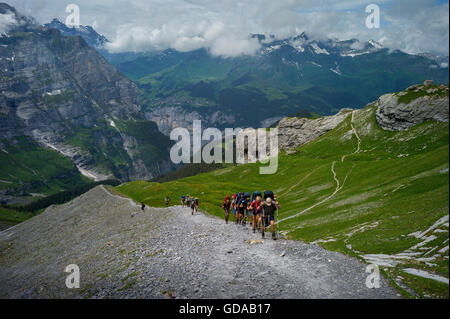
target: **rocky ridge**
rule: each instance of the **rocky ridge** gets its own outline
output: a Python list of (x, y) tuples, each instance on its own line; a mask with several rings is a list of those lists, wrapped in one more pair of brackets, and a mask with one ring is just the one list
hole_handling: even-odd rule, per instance
[(231, 114), (227, 114), (221, 111), (212, 111), (208, 113), (195, 111), (195, 110), (190, 111), (180, 106), (164, 106), (152, 108), (144, 113), (147, 119), (158, 124), (158, 128), (165, 136), (170, 136), (170, 132), (177, 127), (189, 128), (187, 129), (192, 130), (193, 120), (201, 120), (203, 128), (210, 127), (217, 127), (221, 129), (225, 127), (231, 127), (235, 121), (235, 117)]
[[(384, 130), (397, 131), (401, 131), (424, 122), (433, 120), (443, 122), (449, 122), (449, 89), (448, 85), (433, 85), (432, 81), (425, 81), (424, 85), (414, 85), (401, 92), (383, 95), (377, 101), (368, 104), (377, 106), (376, 117), (377, 122)], [(298, 147), (314, 140), (336, 127), (351, 114), (352, 109), (342, 109), (339, 113), (333, 116), (328, 116), (315, 119), (305, 118), (285, 118), (281, 120), (277, 126), (279, 133), (279, 148), (288, 152), (286, 153), (294, 152)]]
[(333, 116), (320, 117), (316, 119), (304, 118), (285, 118), (281, 120), (277, 126), (279, 133), (279, 148), (287, 151), (288, 152), (294, 152), (296, 148), (314, 140), (336, 127), (350, 115), (352, 110), (350, 109), (342, 109), (339, 113)]
[(425, 81), (424, 85), (413, 85), (402, 92), (391, 94), (387, 94), (380, 97), (375, 103), (377, 107), (376, 118), (379, 125), (385, 130), (396, 131), (407, 130), (408, 128), (426, 121), (434, 120), (442, 122), (449, 122), (449, 87), (444, 85), (436, 86), (432, 85), (432, 82)]

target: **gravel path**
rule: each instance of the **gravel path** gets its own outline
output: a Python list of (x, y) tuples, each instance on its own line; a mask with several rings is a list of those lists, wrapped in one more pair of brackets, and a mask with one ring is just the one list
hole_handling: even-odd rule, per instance
[[(260, 234), (253, 234), (249, 227), (232, 224), (226, 225), (223, 220), (198, 213), (192, 216), (189, 209), (178, 207), (167, 209), (146, 208), (144, 212), (130, 200), (114, 195), (101, 186), (64, 205), (51, 207), (44, 213), (26, 222), (0, 233), (0, 298), (167, 298), (171, 296), (178, 298), (399, 298), (397, 293), (382, 277), (380, 289), (366, 289), (366, 265), (356, 259), (326, 250), (316, 245), (284, 240), (273, 241), (269, 237), (261, 243), (251, 243), (252, 240), (260, 240)], [(81, 289), (68, 289), (65, 284), (67, 274), (64, 270), (68, 264), (76, 264), (80, 267)]]

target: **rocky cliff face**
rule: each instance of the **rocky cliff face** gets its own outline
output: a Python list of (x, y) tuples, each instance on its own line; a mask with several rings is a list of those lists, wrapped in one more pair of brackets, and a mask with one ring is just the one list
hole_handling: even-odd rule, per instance
[(317, 119), (301, 118), (285, 118), (281, 120), (277, 126), (279, 131), (279, 148), (287, 151), (288, 153), (295, 150), (298, 147), (312, 141), (333, 129), (349, 116), (351, 113), (351, 109), (342, 109), (337, 115), (322, 117)]
[(169, 136), (171, 131), (178, 127), (188, 128), (191, 131), (194, 120), (202, 120), (202, 127), (216, 127), (220, 129), (227, 127), (231, 127), (235, 121), (235, 118), (233, 114), (226, 114), (222, 111), (202, 112), (188, 110), (180, 106), (168, 107), (155, 107), (144, 113), (147, 119), (156, 123), (160, 131), (167, 136)]
[[(432, 121), (449, 122), (449, 87), (445, 85), (433, 85), (432, 81), (425, 81), (424, 85), (414, 85), (401, 92), (383, 95), (376, 101), (370, 104), (377, 106), (376, 117), (376, 121), (383, 129), (393, 131), (399, 131), (406, 130), (411, 127), (427, 121)], [(279, 133), (279, 148), (294, 153), (296, 148), (314, 140), (336, 127), (349, 116), (351, 115), (351, 109), (342, 109), (339, 113), (333, 116), (322, 117), (317, 119), (301, 118), (285, 118), (281, 120), (277, 126)]]
[(168, 156), (169, 140), (158, 131), (155, 124), (146, 120), (139, 104), (137, 87), (124, 77), (80, 37), (64, 37), (59, 31), (38, 25), (31, 19), (22, 16), (13, 8), (2, 3), (0, 14), (10, 16), (10, 21), (7, 33), (0, 37), (0, 134), (5, 143), (14, 143), (18, 137), (25, 136), (39, 142), (42, 146), (56, 150), (66, 156), (70, 157), (84, 175), (96, 180), (114, 177), (124, 180), (149, 178), (169, 168)]
[(396, 131), (406, 130), (413, 126), (427, 121), (434, 120), (444, 122), (449, 122), (449, 87), (444, 85), (436, 86), (427, 81), (422, 85), (415, 85), (402, 92), (391, 94), (387, 94), (382, 96), (375, 102), (378, 108), (376, 114), (376, 118), (379, 125), (385, 130)]

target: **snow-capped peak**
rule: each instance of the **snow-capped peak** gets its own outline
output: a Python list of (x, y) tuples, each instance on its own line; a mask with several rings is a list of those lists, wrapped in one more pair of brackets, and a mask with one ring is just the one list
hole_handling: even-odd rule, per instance
[(320, 47), (319, 46), (317, 43), (313, 42), (310, 44), (312, 48), (316, 54), (323, 54), (330, 55), (330, 54), (327, 50)]

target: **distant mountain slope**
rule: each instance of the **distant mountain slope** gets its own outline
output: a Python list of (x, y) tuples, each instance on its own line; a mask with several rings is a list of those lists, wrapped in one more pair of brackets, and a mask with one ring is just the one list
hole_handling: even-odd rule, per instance
[[(146, 120), (139, 103), (137, 87), (122, 75), (80, 37), (64, 37), (59, 31), (38, 25), (29, 18), (23, 17), (13, 8), (1, 3), (0, 14), (11, 14), (17, 23), (12, 23), (7, 33), (0, 37), (0, 139), (1, 152), (0, 189), (9, 193), (17, 193), (16, 185), (20, 185), (20, 191), (41, 193), (40, 183), (69, 187), (79, 185), (81, 177), (75, 167), (84, 175), (95, 180), (117, 178), (126, 181), (134, 179), (146, 179), (171, 169), (168, 152), (171, 142), (159, 132), (155, 123)], [(46, 154), (41, 156), (42, 162), (37, 157), (26, 167), (24, 161), (33, 149)], [(69, 167), (63, 157), (67, 157), (75, 164)], [(54, 162), (56, 169), (50, 169), (47, 164)]]
[(79, 28), (73, 27), (68, 27), (58, 19), (54, 19), (49, 23), (45, 24), (46, 27), (56, 29), (60, 31), (62, 35), (67, 36), (81, 36), (86, 42), (89, 46), (94, 47), (99, 49), (103, 47), (105, 43), (109, 40), (104, 36), (98, 33), (90, 26), (82, 26), (81, 24)]
[(278, 172), (273, 175), (259, 175), (259, 164), (233, 166), (199, 175), (161, 184), (157, 183), (135, 182), (122, 185), (118, 190), (136, 200), (158, 207), (163, 205), (159, 194), (167, 194), (174, 199), (186, 193), (199, 197), (202, 209), (210, 213), (223, 218), (220, 204), (225, 195), (237, 192), (271, 189), (278, 194), (280, 202), (279, 225), (280, 231), (288, 237), (316, 243), (328, 249), (342, 252), (379, 265), (405, 296), (432, 297), (448, 297), (449, 173), (449, 86), (419, 85), (400, 92), (383, 96), (363, 109), (353, 111), (347, 110), (332, 119), (310, 119), (298, 118), (284, 119), (279, 123), (281, 147), (289, 151), (280, 155)]
[[(169, 122), (174, 109), (181, 106), (185, 111), (176, 110), (177, 114), (188, 114), (194, 111), (204, 115), (206, 121), (214, 112), (220, 112), (221, 118), (231, 115), (230, 121), (236, 126), (260, 126), (263, 120), (292, 114), (305, 110), (324, 115), (330, 115), (345, 107), (360, 108), (384, 93), (401, 90), (415, 83), (420, 83), (427, 79), (433, 79), (437, 83), (448, 83), (448, 64), (427, 55), (412, 55), (399, 51), (392, 51), (373, 41), (362, 43), (355, 39), (347, 41), (314, 41), (303, 34), (296, 37), (283, 40), (274, 40), (261, 35), (254, 35), (261, 41), (262, 49), (254, 56), (244, 56), (233, 58), (224, 58), (212, 56), (204, 49), (184, 53), (172, 50), (144, 55), (133, 60), (115, 64), (121, 72), (136, 82), (140, 88), (141, 96), (147, 115), (159, 124)], [(209, 121), (209, 124), (228, 126), (228, 121)]]

